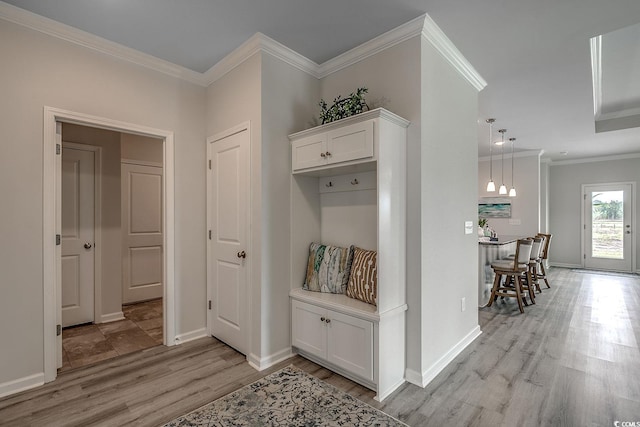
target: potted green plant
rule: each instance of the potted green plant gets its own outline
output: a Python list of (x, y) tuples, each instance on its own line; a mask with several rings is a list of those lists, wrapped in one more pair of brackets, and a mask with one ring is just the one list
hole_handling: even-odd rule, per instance
[(370, 109), (369, 108), (365, 101), (364, 96), (369, 90), (365, 87), (361, 87), (347, 97), (343, 99), (340, 95), (335, 98), (332, 105), (328, 106), (327, 102), (322, 99), (320, 100), (319, 105), (321, 108), (320, 119), (323, 124), (327, 123), (361, 113)]

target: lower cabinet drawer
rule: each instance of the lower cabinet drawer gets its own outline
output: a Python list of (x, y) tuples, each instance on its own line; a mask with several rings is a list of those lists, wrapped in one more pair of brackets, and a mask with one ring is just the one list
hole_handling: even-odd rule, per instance
[(374, 382), (373, 355), (373, 322), (292, 299), (292, 345), (370, 382)]

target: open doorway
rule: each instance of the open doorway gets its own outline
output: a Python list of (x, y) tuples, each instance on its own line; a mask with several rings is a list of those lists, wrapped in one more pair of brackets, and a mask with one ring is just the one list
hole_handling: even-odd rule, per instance
[(163, 343), (163, 232), (162, 209), (163, 143), (161, 139), (62, 122), (61, 213), (61, 246), (62, 360), (61, 371), (87, 365)]
[[(53, 381), (57, 375), (57, 367), (62, 366), (62, 247), (61, 243), (62, 223), (61, 197), (62, 175), (62, 124), (73, 124), (110, 131), (159, 139), (162, 144), (162, 164), (163, 168), (161, 197), (162, 213), (162, 274), (163, 292), (162, 300), (163, 330), (163, 344), (168, 345), (176, 344), (174, 303), (175, 297), (174, 273), (175, 233), (174, 204), (174, 173), (173, 132), (133, 124), (105, 118), (48, 107), (44, 107), (43, 170), (43, 258), (44, 262), (43, 275), (43, 287), (44, 301), (43, 310), (44, 342), (44, 376), (45, 382)], [(101, 313), (103, 323), (118, 319), (118, 314), (103, 307), (95, 313)], [(105, 297), (94, 300), (107, 303)], [(101, 264), (98, 268), (109, 268)], [(100, 233), (96, 239), (103, 238)], [(121, 307), (122, 301), (117, 300)]]

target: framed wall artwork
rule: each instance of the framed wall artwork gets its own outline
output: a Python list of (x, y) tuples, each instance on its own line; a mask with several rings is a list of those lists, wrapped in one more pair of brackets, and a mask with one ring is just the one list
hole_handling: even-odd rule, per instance
[(478, 214), (479, 218), (511, 218), (511, 201), (507, 198), (496, 198), (487, 197), (479, 199), (478, 208)]

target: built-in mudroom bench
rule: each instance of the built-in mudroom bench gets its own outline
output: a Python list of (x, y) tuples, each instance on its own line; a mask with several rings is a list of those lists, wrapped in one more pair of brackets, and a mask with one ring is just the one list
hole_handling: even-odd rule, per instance
[[(290, 135), (292, 150), (291, 207), (291, 343), (295, 352), (376, 391), (376, 399), (381, 401), (405, 382), (406, 273), (405, 269), (406, 227), (406, 146), (408, 121), (384, 109), (376, 109)], [(354, 247), (362, 252), (376, 253), (377, 290), (374, 301), (365, 302), (342, 293), (320, 292), (302, 289), (308, 274), (311, 243), (347, 248)]]

